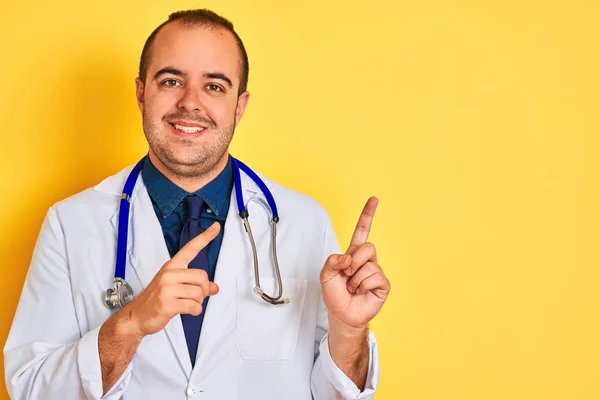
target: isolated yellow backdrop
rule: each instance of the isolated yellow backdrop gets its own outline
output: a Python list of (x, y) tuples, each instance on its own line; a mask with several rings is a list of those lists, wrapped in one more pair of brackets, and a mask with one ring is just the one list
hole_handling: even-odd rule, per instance
[(290, 2), (269, 0), (249, 1), (29, 1), (3, 0), (0, 15), (0, 234), (0, 305), (0, 340), (4, 345), (43, 216), (50, 205), (97, 182), (139, 159), (147, 151), (133, 92), (139, 54), (147, 35), (174, 10), (206, 6), (232, 19), (250, 55), (250, 104), (234, 138), (232, 153), (273, 179), (313, 196), (329, 210), (343, 246), (347, 243), (363, 203), (372, 194), (381, 198), (371, 238), (393, 287), (387, 304), (371, 325), (380, 344), (381, 382), (377, 400), (600, 399), (600, 255), (599, 122), (600, 100), (600, 5), (592, 1), (318, 1)]

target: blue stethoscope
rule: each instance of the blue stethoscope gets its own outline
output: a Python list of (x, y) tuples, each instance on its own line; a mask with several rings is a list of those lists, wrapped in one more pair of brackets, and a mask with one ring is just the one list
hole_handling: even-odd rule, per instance
[[(257, 174), (241, 161), (231, 157), (234, 175), (234, 184), (239, 215), (242, 220), (250, 241), (253, 253), (255, 280), (254, 292), (267, 302), (274, 305), (289, 303), (289, 299), (282, 297), (283, 290), (276, 248), (276, 225), (279, 221), (276, 203), (270, 191)], [(278, 295), (274, 297), (268, 296), (260, 286), (257, 250), (248, 218), (249, 214), (244, 204), (241, 183), (240, 170), (244, 171), (259, 187), (265, 197), (272, 212), (272, 238), (273, 242), (272, 251), (278, 284)], [(124, 186), (120, 202), (118, 222), (117, 252), (115, 273), (113, 281), (113, 287), (105, 291), (105, 303), (110, 309), (121, 308), (130, 302), (133, 298), (133, 290), (125, 279), (126, 252), (128, 237), (128, 231), (129, 213), (132, 195), (137, 179), (141, 172), (146, 156), (135, 165), (135, 166), (129, 175)]]

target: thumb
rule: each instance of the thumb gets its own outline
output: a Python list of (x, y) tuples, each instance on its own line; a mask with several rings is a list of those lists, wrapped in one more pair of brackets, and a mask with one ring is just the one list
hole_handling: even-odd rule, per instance
[(320, 279), (322, 284), (327, 282), (336, 276), (342, 271), (350, 266), (352, 261), (352, 257), (347, 254), (341, 255), (337, 254), (333, 254), (328, 257), (320, 275)]
[(217, 294), (219, 291), (219, 286), (213, 282), (209, 282), (209, 294), (207, 295), (211, 296)]

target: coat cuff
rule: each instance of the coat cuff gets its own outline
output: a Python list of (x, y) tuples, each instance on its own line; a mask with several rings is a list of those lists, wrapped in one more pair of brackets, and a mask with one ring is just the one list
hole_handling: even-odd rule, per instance
[(369, 365), (364, 390), (361, 392), (353, 381), (335, 364), (330, 355), (328, 341), (328, 334), (324, 335), (321, 341), (319, 349), (323, 372), (334, 387), (345, 399), (353, 399), (360, 400), (373, 398), (379, 379), (379, 365), (377, 344), (373, 334), (369, 331), (368, 335), (369, 351)]
[(88, 399), (119, 399), (125, 391), (128, 385), (131, 375), (133, 358), (129, 363), (124, 372), (106, 394), (102, 396), (103, 391), (102, 382), (102, 376), (98, 345), (98, 338), (101, 325), (85, 334), (79, 342), (78, 349), (77, 361), (84, 391)]

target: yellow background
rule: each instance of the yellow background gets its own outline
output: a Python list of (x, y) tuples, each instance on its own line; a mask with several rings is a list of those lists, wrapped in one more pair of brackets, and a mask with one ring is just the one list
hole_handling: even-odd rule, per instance
[(329, 210), (343, 247), (347, 244), (364, 201), (372, 194), (381, 198), (371, 237), (393, 286), (388, 302), (371, 326), (380, 344), (381, 382), (377, 400), (407, 399), (600, 399), (600, 278), (599, 99), (600, 4), (592, 1), (316, 1), (290, 2), (270, 0), (236, 1), (2, 1), (0, 16), (0, 186), (1, 277), (0, 282), (0, 340), (4, 345), (43, 216), (50, 205), (97, 182), (139, 159), (147, 149), (133, 92), (139, 54), (147, 35), (174, 10), (208, 6), (234, 21), (250, 55), (250, 106), (235, 135), (232, 153), (269, 177), (313, 196)]

